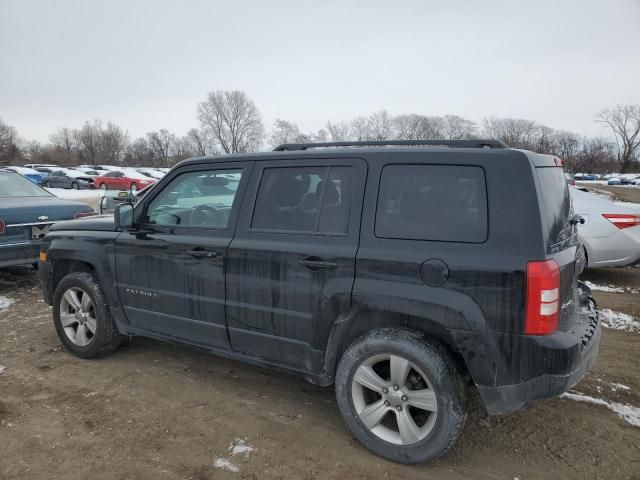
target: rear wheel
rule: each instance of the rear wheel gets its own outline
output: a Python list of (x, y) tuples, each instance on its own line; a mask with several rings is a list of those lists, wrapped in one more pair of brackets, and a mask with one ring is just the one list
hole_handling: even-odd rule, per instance
[(83, 358), (97, 357), (113, 351), (121, 344), (122, 338), (109, 311), (106, 299), (98, 282), (92, 274), (85, 272), (74, 272), (64, 277), (60, 282), (54, 294), (53, 303), (53, 315), (56, 332), (67, 350), (76, 355)]
[(133, 182), (132, 184), (131, 182), (130, 189), (132, 191), (136, 191), (138, 190), (138, 186), (137, 183)]
[(48, 188), (52, 188), (52, 183), (50, 181), (46, 181), (44, 184), (44, 186)]
[(71, 188), (76, 190), (79, 189), (79, 184), (76, 182), (72, 182), (71, 184)]
[(439, 346), (426, 343), (410, 332), (398, 329), (379, 329), (359, 339), (346, 350), (339, 364), (336, 377), (336, 394), (340, 410), (349, 428), (359, 441), (376, 454), (395, 462), (410, 464), (424, 462), (442, 455), (452, 446), (463, 427), (466, 416), (464, 406), (462, 384), (446, 351)]

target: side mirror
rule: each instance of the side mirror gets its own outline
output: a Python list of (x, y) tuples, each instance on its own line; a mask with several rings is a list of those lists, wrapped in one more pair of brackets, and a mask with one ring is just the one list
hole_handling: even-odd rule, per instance
[(134, 222), (134, 212), (133, 205), (129, 203), (124, 203), (116, 206), (114, 212), (114, 217), (115, 223), (118, 228), (129, 228), (133, 226)]

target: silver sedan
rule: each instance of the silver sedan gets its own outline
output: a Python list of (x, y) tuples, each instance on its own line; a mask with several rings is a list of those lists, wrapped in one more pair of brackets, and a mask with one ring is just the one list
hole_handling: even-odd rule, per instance
[(635, 264), (640, 262), (640, 204), (630, 203), (626, 206), (623, 201), (616, 203), (576, 188), (570, 188), (575, 213), (584, 219), (584, 223), (578, 225), (578, 232), (584, 246), (587, 259), (587, 267), (621, 267)]

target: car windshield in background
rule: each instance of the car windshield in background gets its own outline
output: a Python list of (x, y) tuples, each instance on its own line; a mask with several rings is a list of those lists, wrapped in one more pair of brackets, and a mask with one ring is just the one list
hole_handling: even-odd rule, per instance
[(540, 167), (536, 169), (545, 208), (543, 210), (544, 217), (543, 221), (546, 225), (550, 244), (555, 244), (567, 238), (573, 230), (569, 222), (569, 218), (571, 214), (571, 201), (563, 169), (558, 167)]
[(0, 198), (27, 197), (39, 197), (52, 196), (47, 191), (37, 186), (29, 180), (17, 174), (0, 172)]

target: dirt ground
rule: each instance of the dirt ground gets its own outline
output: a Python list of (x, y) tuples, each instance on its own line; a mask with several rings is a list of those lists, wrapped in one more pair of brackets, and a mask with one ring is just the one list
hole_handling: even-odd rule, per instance
[[(81, 360), (65, 352), (53, 329), (50, 308), (43, 303), (34, 270), (16, 268), (0, 270), (0, 294), (15, 299), (15, 303), (0, 313), (0, 365), (7, 367), (0, 374), (0, 479), (220, 479), (231, 478), (256, 479), (362, 479), (475, 478), (482, 479), (581, 478), (640, 478), (640, 430), (603, 406), (559, 398), (536, 402), (518, 413), (503, 417), (487, 417), (477, 405), (455, 447), (443, 458), (430, 464), (411, 466), (394, 465), (371, 454), (355, 441), (341, 420), (332, 391), (310, 385), (302, 379), (219, 358), (190, 348), (135, 338), (130, 345), (101, 360)], [(600, 398), (640, 407), (640, 334), (605, 329), (595, 369), (574, 390)], [(640, 289), (640, 268), (594, 270), (586, 276), (593, 282)], [(609, 294), (594, 292), (601, 306), (639, 315), (637, 293)], [(228, 449), (235, 445), (237, 452), (250, 445), (255, 450), (233, 455)], [(238, 473), (224, 470), (225, 458), (238, 468)], [(629, 386), (629, 390), (614, 386), (618, 383)]]
[(585, 187), (592, 190), (598, 190), (613, 193), (616, 200), (631, 202), (640, 203), (640, 187), (630, 186), (612, 186), (597, 184), (590, 182), (577, 182), (577, 186), (581, 187)]

